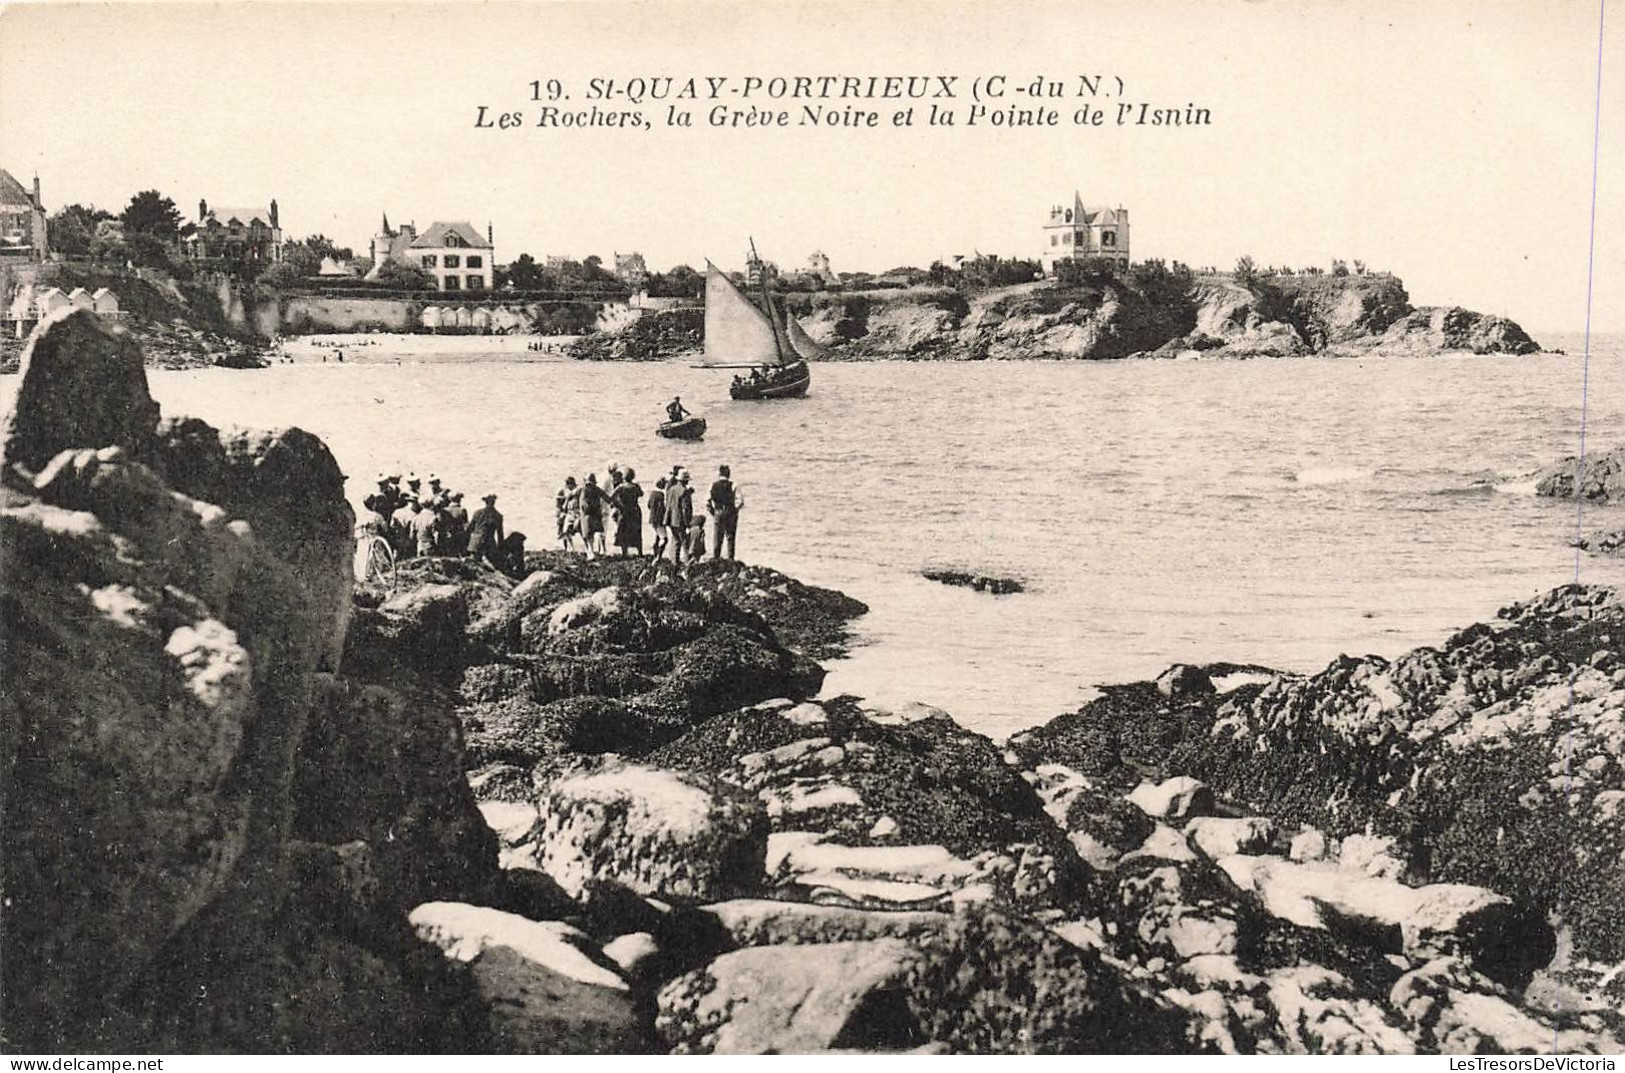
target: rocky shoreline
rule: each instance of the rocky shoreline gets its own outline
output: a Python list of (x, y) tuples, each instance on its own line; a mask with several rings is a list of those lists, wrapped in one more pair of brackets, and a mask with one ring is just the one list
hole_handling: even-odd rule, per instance
[(1612, 1053), (1625, 1052), (1625, 842), (1625, 668), (1618, 656), (1625, 601), (1614, 589), (1565, 587), (1394, 661), (1344, 658), (1308, 677), (1237, 665), (1176, 666), (999, 744), (920, 704), (881, 712), (854, 697), (820, 698), (823, 669), (864, 605), (761, 567), (530, 555), (521, 581), (457, 560), (412, 560), (387, 585), (353, 586), (344, 480), (325, 445), (296, 429), (252, 434), (159, 415), (134, 339), (78, 313), (35, 336), (13, 412), (0, 427), (4, 782), (0, 985), (8, 1043), (23, 1050), (602, 1052)]
[[(1413, 307), (1402, 282), (1391, 275), (1265, 277), (1247, 286), (1226, 275), (1200, 275), (1180, 294), (1142, 289), (1131, 272), (1127, 278), (1105, 277), (1078, 286), (1045, 281), (981, 289), (921, 285), (905, 289), (788, 295), (787, 307), (824, 351), (823, 360), (1023, 360), (1196, 359), (1318, 356), (1354, 357), (1372, 353), (1426, 355), (1454, 352), (1518, 355), (1537, 352), (1540, 346), (1514, 321), (1455, 307)], [(664, 360), (697, 353), (703, 346), (703, 325), (699, 310), (683, 309), (646, 316), (620, 329), (587, 337), (573, 347), (573, 356), (595, 360)]]

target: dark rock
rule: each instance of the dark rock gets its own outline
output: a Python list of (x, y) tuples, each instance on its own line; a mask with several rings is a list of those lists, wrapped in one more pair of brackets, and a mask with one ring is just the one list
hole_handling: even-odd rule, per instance
[(986, 592), (998, 595), (1025, 592), (1024, 584), (1019, 579), (978, 574), (947, 568), (929, 568), (922, 571), (923, 577), (948, 585), (971, 588), (977, 591)]
[(1580, 459), (1570, 456), (1537, 475), (1536, 495), (1568, 499), (1579, 498), (1592, 503), (1625, 502), (1625, 446), (1587, 455), (1582, 472)]
[(464, 776), (461, 732), (447, 695), (399, 682), (387, 686), (345, 677), (325, 680), (299, 749), (294, 778), (295, 830), (300, 837), (331, 844), (361, 839), (373, 847), (374, 866), (395, 906), (403, 911), (423, 901), (469, 899), (484, 891), (497, 875), (497, 839), (482, 818)]
[(912, 967), (900, 990), (920, 1038), (945, 1043), (952, 1051), (968, 1053), (1193, 1053), (1204, 1049), (1191, 1016), (1103, 960), (1097, 953), (1077, 948), (1034, 922), (999, 913), (958, 914), (942, 937), (921, 945), (927, 957)]
[(54, 314), (36, 328), (24, 351), (17, 390), (11, 411), (0, 421), (0, 463), (19, 465), (36, 472), (62, 449), (119, 446), (139, 460), (148, 453), (159, 417), (159, 407), (149, 394), (140, 347), (130, 333), (89, 311), (75, 309)]

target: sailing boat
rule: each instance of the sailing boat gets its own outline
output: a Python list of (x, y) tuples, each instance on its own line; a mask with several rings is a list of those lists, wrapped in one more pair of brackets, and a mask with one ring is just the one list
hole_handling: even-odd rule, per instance
[(766, 399), (804, 396), (811, 382), (807, 358), (821, 356), (822, 350), (794, 320), (777, 307), (767, 289), (765, 274), (751, 244), (751, 268), (762, 293), (760, 307), (711, 262), (707, 261), (705, 312), (705, 360), (701, 367), (752, 369), (751, 379), (737, 379), (730, 389), (732, 399)]

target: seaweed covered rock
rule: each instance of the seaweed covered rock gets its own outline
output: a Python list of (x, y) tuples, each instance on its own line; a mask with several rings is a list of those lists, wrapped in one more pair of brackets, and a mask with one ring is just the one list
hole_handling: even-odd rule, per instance
[(1491, 888), (1540, 913), (1561, 909), (1583, 953), (1609, 961), (1625, 957), (1625, 934), (1610, 907), (1625, 895), (1617, 862), (1625, 847), (1604, 803), (1625, 784), (1625, 669), (1617, 663), (1617, 639), (1625, 630), (1625, 607), (1613, 589), (1567, 586), (1503, 611), (1496, 622), (1468, 627), (1437, 648), (1420, 648), (1395, 660), (1341, 657), (1316, 676), (1279, 675), (1211, 695), (1165, 696), (1148, 683), (1114, 687), (1083, 708), (1010, 741), (1029, 763), (1061, 763), (1125, 789), (1146, 770), (1200, 778), (1222, 798), (1290, 829), (1306, 823), (1336, 839), (1371, 831), (1390, 836), (1394, 868), (1410, 882), (1463, 883)]
[(846, 701), (793, 703), (783, 698), (712, 719), (649, 755), (650, 763), (709, 774), (743, 787), (763, 800), (777, 847), (770, 860), (776, 883), (854, 905), (934, 904), (950, 897), (1012, 899), (1032, 905), (1066, 903), (1082, 896), (1087, 882), (1082, 863), (1045, 813), (1042, 802), (992, 742), (944, 718), (881, 721)]

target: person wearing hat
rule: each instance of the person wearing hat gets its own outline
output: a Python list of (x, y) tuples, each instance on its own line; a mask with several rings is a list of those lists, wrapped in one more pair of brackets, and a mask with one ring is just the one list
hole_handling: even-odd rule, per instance
[(475, 512), (469, 522), (467, 550), (469, 557), (476, 559), (483, 558), (493, 566), (498, 566), (497, 558), (505, 537), (502, 514), (495, 507), (497, 497), (494, 493), (483, 496), (484, 506)]
[(426, 496), (418, 504), (419, 508), (411, 523), (411, 533), (418, 557), (424, 557), (436, 554), (442, 534), (441, 518), (432, 499)]
[(449, 495), (443, 515), (445, 525), (447, 546), (455, 553), (466, 548), (467, 529), (469, 522), (469, 514), (462, 502), (464, 497), (462, 492), (454, 492)]
[(712, 518), (712, 558), (723, 558), (724, 543), (727, 549), (726, 558), (735, 559), (735, 544), (739, 503), (730, 476), (730, 466), (721, 464), (718, 471), (719, 475), (710, 488), (707, 501), (707, 510)]
[(582, 531), (588, 559), (593, 558), (596, 552), (606, 551), (604, 521), (604, 512), (606, 497), (603, 489), (599, 487), (595, 473), (588, 473), (580, 492)]
[(668, 485), (668, 479), (663, 476), (658, 478), (647, 500), (648, 519), (653, 535), (651, 558), (656, 561), (661, 558), (667, 545), (667, 531), (665, 520), (666, 489)]
[(610, 493), (610, 500), (615, 526), (614, 542), (623, 557), (627, 554), (629, 548), (635, 548), (640, 556), (643, 550), (642, 529), (643, 524), (642, 511), (643, 490), (636, 482), (634, 469), (629, 467), (619, 475), (619, 481)]
[(686, 474), (678, 467), (678, 474), (668, 481), (665, 493), (665, 521), (669, 535), (669, 543), (674, 563), (681, 563), (687, 543), (687, 530), (692, 518), (692, 497), (685, 484)]

